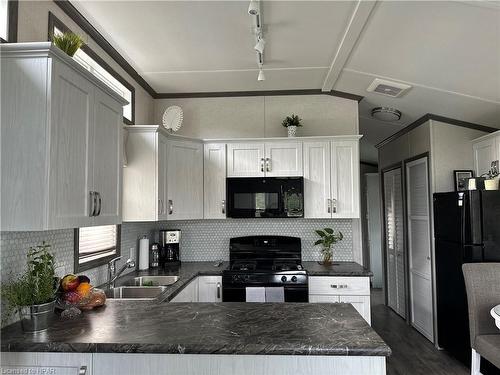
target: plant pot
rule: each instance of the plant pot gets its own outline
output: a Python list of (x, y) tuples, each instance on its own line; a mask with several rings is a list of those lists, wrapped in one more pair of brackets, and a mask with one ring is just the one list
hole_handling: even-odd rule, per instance
[(297, 126), (288, 126), (287, 129), (288, 133), (288, 137), (294, 137), (296, 136)]
[(55, 300), (44, 304), (27, 306), (26, 306), (19, 309), (19, 313), (21, 324), (23, 331), (28, 332), (36, 332), (45, 330), (48, 328), (54, 317)]

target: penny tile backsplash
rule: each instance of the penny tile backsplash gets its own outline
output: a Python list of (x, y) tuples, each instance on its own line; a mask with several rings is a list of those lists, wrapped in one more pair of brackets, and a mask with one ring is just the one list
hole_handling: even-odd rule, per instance
[[(150, 243), (158, 240), (158, 229), (178, 229), (182, 230), (181, 239), (181, 261), (198, 261), (229, 260), (229, 239), (233, 237), (251, 235), (280, 235), (297, 236), (302, 238), (302, 252), (303, 260), (316, 260), (320, 258), (319, 248), (312, 245), (318, 237), (313, 231), (320, 228), (331, 227), (344, 233), (344, 239), (334, 246), (334, 259), (340, 261), (353, 261), (353, 251), (352, 221), (348, 219), (338, 220), (326, 219), (230, 219), (226, 220), (199, 220), (173, 221), (154, 223), (124, 223), (121, 227), (121, 247), (122, 259), (118, 263), (118, 267), (129, 257), (131, 250), (135, 259), (138, 246), (138, 241), (144, 234), (150, 238)], [(26, 255), (29, 247), (38, 245), (45, 241), (51, 245), (51, 249), (55, 256), (56, 272), (59, 276), (74, 272), (74, 229), (69, 229), (36, 232), (0, 232), (0, 277), (2, 283), (7, 282), (25, 270)], [(107, 267), (104, 265), (84, 272), (89, 277), (94, 285), (105, 284)], [(13, 321), (2, 319), (2, 326)]]

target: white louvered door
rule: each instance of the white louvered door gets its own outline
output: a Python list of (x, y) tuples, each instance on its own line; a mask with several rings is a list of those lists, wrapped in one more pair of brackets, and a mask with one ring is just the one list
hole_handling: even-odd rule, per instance
[(411, 322), (414, 327), (430, 340), (433, 341), (433, 319), (431, 261), (430, 222), (428, 170), (428, 161), (425, 157), (406, 164), (406, 170), (408, 234), (409, 276), (411, 316)]
[(406, 317), (405, 267), (404, 254), (404, 222), (401, 168), (397, 168), (384, 173), (384, 214), (386, 237), (385, 243), (387, 263), (386, 268), (388, 305), (402, 317)]

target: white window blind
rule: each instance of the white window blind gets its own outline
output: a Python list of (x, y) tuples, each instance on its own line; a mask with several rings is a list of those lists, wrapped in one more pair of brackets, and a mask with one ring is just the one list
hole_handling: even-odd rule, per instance
[(85, 227), (79, 229), (79, 264), (83, 263), (116, 253), (117, 237), (117, 225), (105, 225), (107, 226)]

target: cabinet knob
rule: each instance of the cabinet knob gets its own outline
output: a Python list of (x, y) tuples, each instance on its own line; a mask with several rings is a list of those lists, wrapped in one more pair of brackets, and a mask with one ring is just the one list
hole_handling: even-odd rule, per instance
[(330, 200), (332, 201), (332, 211), (333, 213), (337, 213), (337, 200), (335, 199)]
[(173, 200), (168, 200), (169, 206), (169, 215), (173, 214)]
[(265, 160), (266, 168), (266, 172), (270, 172), (271, 170), (270, 158), (266, 158)]
[(264, 158), (261, 158), (261, 162), (260, 166), (261, 172), (264, 172)]
[(331, 199), (328, 198), (327, 201), (327, 212), (330, 213), (331, 213)]
[(90, 198), (90, 206), (89, 215), (90, 217), (95, 216), (96, 211), (97, 201), (96, 193), (95, 191), (91, 191), (89, 192)]
[(226, 204), (225, 200), (222, 200), (221, 203), (221, 210), (222, 214), (225, 214), (226, 212)]
[(98, 204), (99, 202), (98, 210), (96, 214), (96, 216), (99, 216), (101, 212), (102, 205), (102, 201), (101, 194), (98, 192), (96, 192), (96, 193), (98, 197)]

